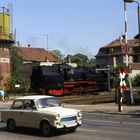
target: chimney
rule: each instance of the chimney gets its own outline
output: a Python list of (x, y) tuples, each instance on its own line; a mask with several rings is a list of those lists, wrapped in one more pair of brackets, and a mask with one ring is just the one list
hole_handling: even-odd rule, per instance
[(123, 35), (119, 37), (119, 40), (121, 44), (124, 39), (125, 39), (125, 35)]
[(70, 63), (71, 63), (71, 55), (67, 55), (67, 62)]
[(18, 47), (23, 47), (23, 44), (18, 41), (17, 43)]
[(28, 48), (32, 48), (32, 45), (30, 44), (28, 44)]

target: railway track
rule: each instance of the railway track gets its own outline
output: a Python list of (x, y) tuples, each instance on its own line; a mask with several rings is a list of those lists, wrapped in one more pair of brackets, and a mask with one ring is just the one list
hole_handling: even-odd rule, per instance
[(90, 95), (86, 94), (87, 95), (72, 95), (61, 97), (59, 97), (62, 103), (78, 104), (93, 104), (97, 103), (110, 102), (114, 102), (115, 100), (115, 95), (113, 94), (94, 95)]
[[(81, 95), (71, 95), (60, 97), (58, 97), (62, 103), (77, 104), (89, 104), (104, 103), (111, 102), (115, 102), (115, 95), (114, 93), (110, 93), (106, 92), (104, 93), (100, 93), (96, 95), (89, 94)], [(138, 92), (134, 92), (134, 100), (136, 100), (140, 101), (140, 93)], [(125, 95), (124, 97), (124, 103), (126, 100)]]

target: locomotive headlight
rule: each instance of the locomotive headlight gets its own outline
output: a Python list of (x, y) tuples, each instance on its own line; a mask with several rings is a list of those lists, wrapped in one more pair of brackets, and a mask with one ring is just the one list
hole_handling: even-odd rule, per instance
[(77, 114), (78, 117), (82, 117), (82, 114), (80, 110)]
[(58, 114), (55, 116), (56, 120), (59, 120), (60, 116), (60, 114)]

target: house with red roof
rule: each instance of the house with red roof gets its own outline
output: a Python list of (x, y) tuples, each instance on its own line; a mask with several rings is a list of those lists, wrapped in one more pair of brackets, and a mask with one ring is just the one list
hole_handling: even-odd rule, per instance
[[(13, 47), (13, 51), (22, 59), (23, 64), (19, 66), (17, 72), (17, 76), (19, 76), (24, 79), (30, 84), (30, 78), (32, 71), (32, 67), (38, 65), (50, 65), (54, 64), (58, 62), (58, 59), (52, 53), (48, 51), (43, 48), (39, 48), (25, 47)], [(0, 87), (2, 87), (7, 80), (11, 75), (11, 56), (10, 52), (8, 48), (0, 48)]]
[[(120, 64), (126, 64), (126, 55), (125, 46), (126, 48), (125, 38), (124, 40), (121, 36), (120, 38), (115, 40), (108, 44), (100, 48), (96, 56), (96, 63), (98, 68), (105, 68), (109, 66), (111, 69), (115, 67)], [(133, 74), (140, 73), (140, 50), (139, 39), (135, 38), (134, 39), (128, 40), (127, 47), (128, 45), (128, 51), (129, 69), (129, 73)]]
[(54, 54), (48, 51), (43, 48), (39, 48), (25, 47), (14, 47), (14, 52), (16, 52), (16, 53), (22, 60), (23, 64), (19, 66), (17, 71), (17, 76), (21, 77), (22, 79), (26, 80), (29, 85), (30, 88), (30, 77), (32, 73), (32, 70), (33, 66), (42, 65), (51, 65), (59, 62), (58, 61), (58, 60)]

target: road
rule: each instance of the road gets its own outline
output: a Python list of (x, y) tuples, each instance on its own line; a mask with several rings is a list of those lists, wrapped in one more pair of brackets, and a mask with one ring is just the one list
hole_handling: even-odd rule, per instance
[[(113, 140), (139, 140), (140, 138), (140, 116), (119, 115), (99, 114), (92, 113), (88, 113), (84, 112), (83, 115), (83, 125), (77, 129), (77, 131), (73, 133), (62, 133), (60, 132), (56, 134), (52, 137), (48, 137), (47, 139), (54, 140), (80, 140)], [(5, 124), (0, 123), (0, 139), (3, 140), (33, 140), (43, 140), (47, 138), (45, 137), (43, 137), (40, 132), (40, 131), (32, 129), (19, 128), (16, 132), (10, 132), (6, 130)]]
[(119, 115), (115, 115), (95, 114), (85, 114), (84, 116), (84, 120), (85, 124), (81, 127), (85, 128), (87, 127), (88, 129), (96, 131), (92, 135), (95, 139), (96, 140), (100, 139), (101, 140), (134, 140), (132, 139), (137, 140), (140, 138), (140, 132), (139, 134), (140, 126), (140, 116)]

